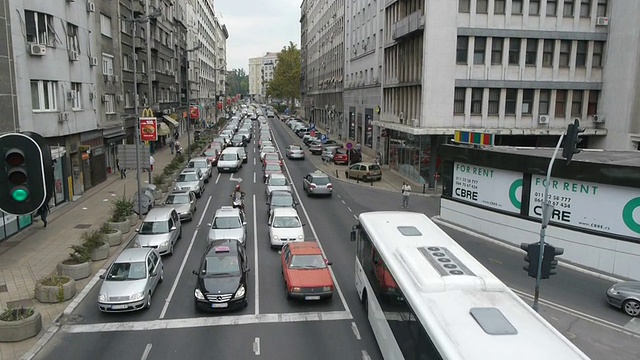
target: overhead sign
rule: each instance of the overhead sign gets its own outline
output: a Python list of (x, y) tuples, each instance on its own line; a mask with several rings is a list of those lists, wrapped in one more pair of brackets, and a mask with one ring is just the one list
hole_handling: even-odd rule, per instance
[(495, 134), (484, 133), (480, 132), (463, 131), (455, 130), (454, 141), (457, 143), (469, 144), (478, 145), (483, 145), (494, 146)]
[[(138, 167), (135, 144), (119, 144), (117, 147), (117, 157), (119, 161), (120, 166), (126, 169), (134, 169)], [(139, 146), (140, 158), (140, 169), (150, 169), (150, 150), (149, 146), (140, 144)]]
[(346, 144), (346, 148), (348, 149), (352, 149), (353, 147), (353, 143), (351, 142), (347, 142)]
[(463, 201), (472, 203), (516, 214), (520, 213), (522, 194), (523, 176), (521, 173), (479, 166), (456, 162), (454, 164), (452, 196)]
[(322, 144), (323, 142), (323, 144), (326, 143), (327, 139), (327, 136), (324, 134), (322, 134), (320, 138)]
[(140, 137), (142, 141), (157, 141), (158, 133), (157, 128), (158, 130), (157, 120), (154, 116), (153, 118), (147, 117), (142, 117), (139, 119), (140, 123)]
[[(548, 200), (555, 208), (551, 217), (551, 223), (561, 223), (587, 229), (636, 238), (640, 236), (640, 189), (586, 182), (551, 177)], [(541, 205), (544, 196), (546, 177), (533, 174), (531, 186), (529, 215), (540, 219), (542, 214)]]

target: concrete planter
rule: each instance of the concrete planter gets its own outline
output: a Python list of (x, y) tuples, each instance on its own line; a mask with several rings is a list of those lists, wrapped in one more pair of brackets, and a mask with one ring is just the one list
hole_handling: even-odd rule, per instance
[(104, 242), (101, 246), (96, 248), (92, 250), (90, 254), (91, 258), (92, 261), (96, 261), (105, 259), (109, 257), (109, 244), (108, 242)]
[(43, 285), (41, 281), (37, 282), (35, 288), (35, 295), (36, 299), (42, 303), (57, 303), (71, 299), (76, 293), (76, 281), (66, 275), (64, 278), (69, 279), (66, 283), (59, 285)]
[(114, 229), (115, 231), (111, 233), (105, 233), (104, 236), (105, 240), (111, 247), (120, 245), (122, 241), (122, 235), (123, 235), (122, 231), (118, 230), (119, 229)]
[(107, 222), (110, 227), (114, 229), (121, 230), (122, 234), (126, 234), (130, 232), (130, 227), (131, 229), (130, 223), (128, 218), (127, 220), (119, 222), (110, 222), (112, 221)]
[(72, 263), (70, 264), (64, 263), (69, 261), (71, 259), (68, 259), (57, 264), (57, 270), (59, 275), (63, 276), (67, 276), (75, 280), (85, 279), (91, 275), (91, 262), (89, 261), (83, 263), (77, 264)]
[(13, 321), (4, 321), (0, 320), (0, 342), (18, 342), (35, 336), (42, 330), (42, 319), (41, 315), (37, 310), (33, 309), (34, 313), (32, 315), (25, 319)]
[(129, 216), (129, 222), (130, 228), (132, 228), (136, 226), (138, 222), (139, 218), (139, 217), (137, 214), (133, 213), (133, 214)]
[(163, 192), (161, 188), (158, 188), (154, 194), (154, 199), (157, 200), (161, 200), (163, 197)]
[(169, 190), (169, 185), (171, 184), (165, 183), (163, 184), (159, 184), (158, 187), (163, 193), (167, 193)]

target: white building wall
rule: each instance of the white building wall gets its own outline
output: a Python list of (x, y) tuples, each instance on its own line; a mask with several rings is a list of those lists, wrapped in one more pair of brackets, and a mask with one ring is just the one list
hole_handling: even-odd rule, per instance
[(249, 58), (249, 94), (252, 96), (261, 95), (262, 83), (261, 77), (262, 65), (262, 57), (255, 58)]

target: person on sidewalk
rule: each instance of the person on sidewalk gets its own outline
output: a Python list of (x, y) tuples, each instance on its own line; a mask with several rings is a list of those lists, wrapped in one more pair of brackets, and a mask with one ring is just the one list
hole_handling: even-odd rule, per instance
[(47, 226), (47, 216), (50, 211), (50, 208), (48, 203), (45, 203), (37, 210), (36, 215), (39, 215), (42, 221), (43, 221), (44, 227), (45, 229)]
[(411, 186), (408, 183), (404, 182), (401, 188), (402, 198), (402, 208), (409, 208), (409, 198), (411, 190)]
[(171, 152), (172, 156), (174, 153), (174, 140), (173, 138), (169, 138), (169, 145)]
[(126, 178), (126, 168), (125, 170), (124, 166), (120, 165), (119, 160), (120, 159), (116, 159), (116, 165), (122, 179)]
[(155, 161), (154, 157), (152, 156), (150, 156), (150, 172), (153, 172)]

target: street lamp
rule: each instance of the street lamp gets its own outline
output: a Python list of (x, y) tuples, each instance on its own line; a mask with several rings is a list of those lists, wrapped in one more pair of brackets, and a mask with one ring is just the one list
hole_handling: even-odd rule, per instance
[(140, 124), (138, 102), (137, 75), (137, 55), (135, 41), (136, 36), (137, 24), (145, 23), (162, 15), (159, 9), (155, 9), (152, 13), (138, 18), (136, 18), (132, 6), (131, 15), (131, 19), (123, 19), (127, 22), (133, 23), (132, 38), (133, 60), (133, 82), (135, 98), (134, 109), (134, 115), (136, 119), (136, 136), (134, 141), (135, 143), (136, 165), (136, 175), (138, 199), (138, 215), (141, 220), (142, 218), (142, 201), (141, 184), (140, 161), (140, 152), (139, 148), (141, 143), (140, 132)]
[(188, 139), (187, 148), (187, 155), (189, 161), (191, 158), (190, 154), (191, 140), (190, 133), (191, 125), (190, 127), (191, 121), (191, 116), (190, 93), (189, 67), (188, 53), (193, 52), (200, 49), (202, 45), (199, 44), (193, 48), (184, 50), (184, 57), (186, 72), (186, 77), (187, 81), (186, 84), (187, 87), (186, 92), (187, 114), (187, 135)]

